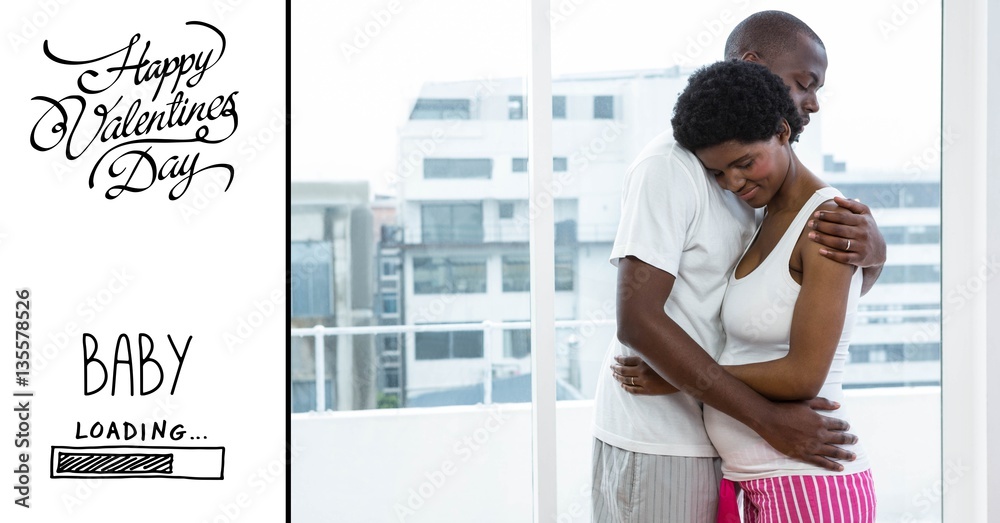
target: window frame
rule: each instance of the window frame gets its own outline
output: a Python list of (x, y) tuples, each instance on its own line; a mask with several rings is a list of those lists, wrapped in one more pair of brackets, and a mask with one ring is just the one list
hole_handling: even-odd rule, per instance
[[(951, 0), (942, 4), (942, 129), (962, 129), (963, 139), (942, 147), (941, 206), (942, 266), (942, 297), (968, 283), (989, 259), (990, 251), (1000, 250), (1000, 211), (988, 205), (989, 196), (1000, 197), (1000, 184), (989, 180), (986, 173), (1000, 169), (1000, 153), (988, 146), (1000, 138), (1000, 64), (986, 57), (1000, 55), (1000, 36), (990, 26), (1000, 29), (1000, 9), (990, 9), (987, 0)], [(1000, 403), (1000, 379), (987, 380), (989, 376), (1000, 376), (1000, 356), (987, 348), (1000, 342), (1000, 328), (990, 324), (986, 316), (987, 306), (1000, 307), (1000, 282), (993, 278), (983, 283), (984, 292), (978, 292), (969, 300), (942, 299), (942, 457), (944, 522), (984, 521), (987, 513), (1000, 514), (1000, 498), (988, 495), (987, 484), (1000, 482), (1000, 452), (989, 452), (988, 436), (995, 439), (1000, 432), (1000, 411), (987, 409), (987, 402)], [(956, 465), (962, 466), (958, 474), (954, 473)], [(947, 350), (956, 346), (965, 350)]]

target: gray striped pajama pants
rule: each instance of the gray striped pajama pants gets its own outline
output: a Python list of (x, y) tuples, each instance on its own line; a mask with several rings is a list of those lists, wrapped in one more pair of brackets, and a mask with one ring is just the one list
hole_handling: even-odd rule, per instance
[(633, 452), (614, 447), (595, 438), (593, 457), (592, 523), (711, 523), (716, 521), (719, 485), (722, 478), (720, 459), (653, 455)]

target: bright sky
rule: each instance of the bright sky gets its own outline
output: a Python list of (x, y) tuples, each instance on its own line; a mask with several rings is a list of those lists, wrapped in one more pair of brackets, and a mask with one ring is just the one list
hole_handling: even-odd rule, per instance
[[(655, 0), (552, 0), (553, 10), (559, 13), (553, 28), (553, 74), (669, 67), (692, 54), (696, 65), (721, 59), (726, 36), (734, 25), (753, 12), (769, 9), (787, 10), (809, 24), (825, 42), (829, 59), (826, 86), (821, 93), (822, 148), (857, 170), (902, 171), (909, 160), (936, 148), (940, 131), (940, 3), (923, 0), (774, 1), (714, 0), (695, 3)], [(424, 82), (524, 76), (527, 60), (527, 1), (465, 0), (356, 0), (343, 2), (295, 1), (292, 12), (293, 180), (372, 180), (380, 193), (383, 173), (395, 170), (398, 128), (405, 123), (412, 102)]]

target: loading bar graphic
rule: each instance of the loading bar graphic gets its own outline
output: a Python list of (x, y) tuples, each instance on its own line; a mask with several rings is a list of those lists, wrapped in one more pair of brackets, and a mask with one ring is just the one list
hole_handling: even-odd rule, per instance
[(83, 447), (52, 446), (50, 473), (51, 478), (162, 478), (204, 480), (221, 480), (224, 476), (225, 447), (156, 447), (134, 446), (105, 446)]

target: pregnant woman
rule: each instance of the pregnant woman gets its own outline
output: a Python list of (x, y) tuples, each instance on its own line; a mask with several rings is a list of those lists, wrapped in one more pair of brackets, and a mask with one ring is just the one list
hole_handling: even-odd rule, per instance
[[(695, 153), (711, 177), (751, 207), (765, 209), (759, 228), (730, 277), (721, 313), (727, 339), (719, 362), (726, 370), (771, 400), (804, 401), (818, 396), (842, 403), (841, 409), (823, 414), (847, 419), (841, 385), (862, 279), (860, 271), (820, 255), (821, 246), (809, 240), (808, 222), (822, 213), (846, 212), (830, 200), (841, 193), (826, 184), (801, 163), (791, 146), (804, 126), (781, 79), (762, 66), (746, 61), (727, 61), (708, 66), (694, 74), (676, 104), (672, 123), (676, 142)], [(837, 473), (791, 459), (774, 449), (747, 426), (705, 405), (704, 420), (708, 433), (722, 460), (724, 484), (720, 494), (720, 521), (738, 521), (733, 484), (738, 484), (744, 493), (744, 517), (747, 522), (781, 521), (874, 522), (875, 496), (867, 456), (860, 444), (843, 447), (857, 456)], [(645, 364), (633, 362), (615, 370), (623, 381), (658, 380)], [(669, 384), (641, 383), (648, 390), (670, 391)]]

